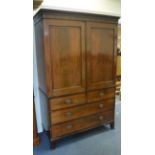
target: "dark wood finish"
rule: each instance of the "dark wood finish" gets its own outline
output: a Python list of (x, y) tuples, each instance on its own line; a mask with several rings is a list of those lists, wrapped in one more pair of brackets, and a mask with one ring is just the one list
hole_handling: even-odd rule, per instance
[(38, 145), (39, 145), (40, 141), (39, 136), (37, 130), (36, 119), (36, 115), (35, 111), (34, 100), (33, 102), (33, 145), (34, 147)]
[[(117, 53), (116, 49), (117, 31), (117, 25), (118, 17), (107, 16), (103, 15), (54, 10), (47, 10), (41, 9), (34, 17), (36, 38), (37, 60), (39, 71), (38, 70), (39, 80), (39, 88), (46, 95), (48, 100), (50, 128), (50, 138), (54, 148), (55, 146), (56, 140), (60, 139), (66, 136), (84, 131), (101, 125), (107, 123), (111, 124), (111, 128), (114, 126), (115, 94), (116, 57)], [(98, 120), (99, 115), (102, 115), (102, 121)], [(68, 131), (65, 127), (68, 126)]]
[(65, 123), (63, 123), (59, 125), (53, 125), (52, 131), (53, 135), (53, 138), (55, 138), (70, 134), (71, 133), (75, 132), (82, 129), (94, 127), (114, 121), (113, 111), (106, 111), (108, 112), (101, 113), (95, 114), (97, 115), (92, 115), (87, 117), (81, 118)]
[(63, 123), (63, 122), (75, 119), (86, 116), (100, 112), (112, 109), (114, 108), (114, 99), (110, 99), (108, 100), (102, 101), (95, 103), (87, 104), (75, 107), (62, 110), (56, 111), (51, 112), (51, 118), (52, 124)]
[(51, 99), (49, 102), (50, 106), (50, 110), (57, 110), (65, 108), (67, 108), (83, 104), (87, 103), (86, 102), (86, 95), (84, 94), (78, 94), (80, 95), (75, 95), (63, 97), (58, 98), (54, 99)]

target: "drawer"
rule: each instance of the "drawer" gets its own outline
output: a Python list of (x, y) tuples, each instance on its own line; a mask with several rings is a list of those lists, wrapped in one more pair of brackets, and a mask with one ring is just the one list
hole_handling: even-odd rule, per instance
[(86, 103), (86, 99), (85, 94), (80, 94), (82, 95), (74, 95), (65, 97), (61, 97), (56, 99), (51, 99), (50, 102), (50, 110), (57, 110), (65, 108), (68, 108), (73, 106), (80, 105)]
[(65, 123), (64, 123), (57, 125), (53, 125), (51, 131), (52, 129), (52, 138), (60, 137), (68, 134), (71, 134), (78, 131), (83, 130), (84, 130), (95, 127), (100, 126), (101, 124), (113, 122), (114, 120), (114, 111), (108, 111), (94, 115), (89, 116), (82, 118), (78, 119)]
[(110, 100), (103, 101), (92, 103), (87, 104), (76, 107), (65, 109), (57, 111), (52, 111), (51, 114), (51, 118), (52, 124), (62, 123), (66, 121), (68, 121), (82, 117), (98, 113), (99, 112), (100, 112), (112, 109), (114, 108), (114, 99), (108, 99)]
[(87, 97), (88, 102), (94, 102), (106, 99), (110, 98), (114, 98), (115, 96), (115, 88), (106, 88), (108, 89), (103, 89), (96, 91), (88, 92)]

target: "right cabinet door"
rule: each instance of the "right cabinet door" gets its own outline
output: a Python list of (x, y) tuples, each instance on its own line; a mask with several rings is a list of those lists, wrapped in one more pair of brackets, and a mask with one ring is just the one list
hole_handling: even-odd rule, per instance
[(105, 87), (112, 86), (115, 84), (115, 78), (116, 58), (116, 38), (117, 36), (116, 25), (110, 24), (100, 23), (96, 23), (88, 22), (87, 25), (87, 44), (86, 42), (87, 48), (87, 89), (89, 90), (105, 88)]

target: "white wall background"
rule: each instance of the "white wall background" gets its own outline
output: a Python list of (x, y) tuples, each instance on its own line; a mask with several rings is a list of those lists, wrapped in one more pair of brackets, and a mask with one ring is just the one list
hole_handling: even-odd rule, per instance
[(38, 132), (42, 132), (43, 131), (42, 122), (41, 106), (40, 97), (39, 87), (38, 78), (37, 64), (36, 53), (35, 38), (35, 31), (33, 34), (33, 44), (34, 42), (33, 47), (33, 84), (34, 96), (35, 106), (36, 116), (37, 124)]
[(78, 11), (78, 10), (86, 12), (93, 12), (106, 14), (115, 15), (119, 15), (120, 17), (121, 11), (120, 0), (44, 0), (43, 4), (42, 2), (42, 7), (49, 7), (53, 8), (64, 9)]
[[(40, 7), (41, 8), (46, 8), (66, 10), (77, 11), (88, 12), (104, 14), (109, 15), (120, 16), (121, 14), (121, 1), (119, 0), (44, 0), (44, 1)], [(36, 57), (35, 44), (34, 46), (34, 70), (33, 68), (34, 74), (34, 90), (36, 111), (36, 115), (37, 121), (38, 132), (42, 132), (45, 128), (46, 131), (48, 127), (48, 125), (46, 121), (47, 120), (46, 118), (47, 114), (46, 113), (46, 109), (43, 108), (46, 103), (43, 102), (46, 102), (43, 96), (39, 91), (38, 84), (38, 80), (37, 76), (38, 76), (37, 72)]]

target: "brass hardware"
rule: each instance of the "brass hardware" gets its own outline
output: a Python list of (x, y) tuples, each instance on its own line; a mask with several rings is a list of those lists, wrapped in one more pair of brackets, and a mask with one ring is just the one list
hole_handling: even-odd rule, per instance
[(99, 116), (99, 119), (102, 120), (103, 120), (103, 116)]
[(71, 116), (72, 114), (72, 112), (67, 112), (66, 114), (67, 116)]
[(100, 94), (100, 97), (102, 97), (104, 96), (104, 92), (100, 92), (99, 96)]
[(67, 125), (67, 129), (71, 129), (73, 126), (74, 125), (71, 124)]
[(71, 104), (72, 102), (72, 100), (70, 99), (66, 99), (65, 102), (67, 104)]
[(103, 104), (99, 104), (99, 107), (102, 108), (103, 108), (104, 105)]

